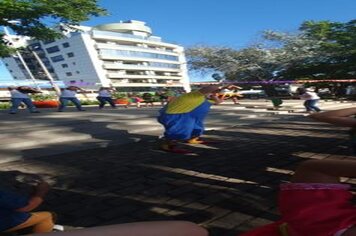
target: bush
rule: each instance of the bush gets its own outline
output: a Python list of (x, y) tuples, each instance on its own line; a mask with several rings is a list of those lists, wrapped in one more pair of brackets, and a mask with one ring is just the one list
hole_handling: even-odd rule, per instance
[(95, 100), (81, 100), (81, 105), (99, 105), (99, 102)]
[(52, 94), (34, 94), (30, 96), (33, 101), (40, 101), (51, 100), (55, 100), (56, 98), (56, 96)]
[(112, 95), (113, 99), (118, 99), (127, 98), (127, 94), (125, 93), (115, 92), (117, 93), (113, 93)]
[(9, 109), (10, 107), (10, 103), (6, 103), (8, 102), (4, 103), (0, 103), (0, 109)]

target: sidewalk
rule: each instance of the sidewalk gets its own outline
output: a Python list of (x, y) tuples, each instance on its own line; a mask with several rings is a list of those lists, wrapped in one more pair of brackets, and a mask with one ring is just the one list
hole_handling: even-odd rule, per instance
[[(35, 157), (69, 153), (75, 151), (126, 144), (161, 135), (163, 131), (162, 127), (156, 120), (160, 106), (152, 108), (124, 108), (112, 109), (108, 108), (100, 110), (96, 107), (86, 107), (86, 112), (78, 112), (73, 108), (68, 108), (65, 112), (59, 113), (54, 109), (42, 109), (40, 114), (31, 114), (26, 111), (21, 111), (15, 115), (10, 115), (5, 111), (0, 111), (0, 137), (2, 141), (0, 145), (0, 163)], [(228, 102), (213, 107), (206, 121), (206, 130), (219, 130), (228, 128), (233, 126), (250, 125), (266, 120), (287, 119), (291, 117), (305, 115), (301, 100), (286, 100), (284, 106), (277, 110), (271, 110), (272, 106), (271, 101), (264, 100), (242, 100), (240, 105), (235, 105)], [(352, 102), (342, 103), (330, 101), (331, 102), (321, 102), (321, 108), (327, 110), (353, 106)]]
[[(130, 142), (105, 148), (98, 148), (42, 157), (29, 157), (23, 160), (1, 164), (0, 169), (4, 183), (10, 184), (14, 176), (25, 175), (42, 176), (53, 181), (53, 188), (41, 209), (57, 212), (60, 224), (72, 227), (84, 227), (149, 220), (189, 220), (200, 224), (208, 228), (212, 236), (231, 236), (252, 228), (278, 219), (276, 207), (276, 190), (279, 183), (287, 180), (297, 164), (305, 159), (344, 158), (351, 158), (347, 145), (346, 129), (315, 122), (301, 115), (296, 114), (268, 116), (260, 116), (257, 122), (241, 124), (237, 126), (233, 122), (233, 110), (227, 106), (231, 113), (230, 126), (208, 131), (206, 137), (223, 141), (210, 146), (200, 145), (195, 147), (188, 146), (198, 154), (194, 156), (183, 156), (176, 154), (167, 154), (156, 149), (156, 137), (148, 134), (137, 142)], [(227, 112), (223, 106), (217, 113)]]

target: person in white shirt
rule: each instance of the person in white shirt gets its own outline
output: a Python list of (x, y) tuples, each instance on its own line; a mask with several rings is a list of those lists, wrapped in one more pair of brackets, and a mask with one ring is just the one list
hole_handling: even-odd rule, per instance
[(11, 96), (11, 100), (12, 106), (11, 106), (9, 114), (16, 114), (21, 103), (24, 103), (27, 107), (31, 113), (39, 113), (39, 112), (36, 108), (32, 102), (31, 98), (29, 97), (28, 93), (41, 93), (40, 91), (30, 87), (24, 86), (21, 86), (17, 87), (7, 87), (10, 92)]
[(105, 105), (107, 101), (111, 106), (112, 108), (116, 108), (116, 105), (112, 98), (111, 99), (113, 88), (101, 87), (98, 92), (98, 96), (96, 97), (100, 104), (99, 105), (99, 109), (102, 109)]
[(80, 101), (76, 96), (76, 95), (78, 91), (82, 91), (85, 92), (85, 90), (75, 86), (69, 86), (69, 87), (62, 89), (61, 90), (61, 94), (59, 99), (60, 103), (60, 105), (58, 109), (58, 112), (62, 112), (67, 105), (69, 100), (70, 101), (76, 106), (76, 107), (78, 111), (84, 111), (82, 108)]
[(320, 97), (311, 89), (299, 88), (298, 91), (301, 99), (304, 100), (305, 100), (304, 105), (306, 109), (306, 111), (310, 113), (315, 112), (320, 112), (321, 110), (317, 105), (317, 104), (320, 99)]

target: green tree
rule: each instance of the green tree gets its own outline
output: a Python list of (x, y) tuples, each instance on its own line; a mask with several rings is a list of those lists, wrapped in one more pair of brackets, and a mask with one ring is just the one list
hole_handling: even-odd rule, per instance
[(199, 70), (214, 70), (223, 74), (227, 80), (259, 80), (263, 81), (276, 79), (283, 80), (287, 80), (307, 78), (319, 79), (342, 78), (355, 78), (356, 74), (356, 19), (345, 23), (323, 21), (317, 22), (307, 21), (302, 24), (298, 32), (292, 33), (288, 33), (272, 31), (267, 31), (263, 32), (261, 42), (257, 45), (237, 50), (232, 48), (199, 46), (191, 48), (187, 50), (188, 60), (192, 69)]
[[(263, 82), (275, 79), (275, 72), (281, 69), (281, 64), (277, 60), (279, 54), (281, 53), (279, 49), (271, 49), (263, 48), (257, 45), (257, 46), (247, 48), (238, 50), (230, 48), (218, 47), (211, 47), (203, 46), (187, 49), (186, 53), (188, 57), (188, 61), (191, 69), (198, 70), (213, 70), (223, 75), (224, 78), (229, 81), (250, 81), (250, 80)], [(272, 86), (265, 84), (264, 89), (269, 96), (275, 96), (275, 91)]]
[(228, 80), (238, 80), (242, 81), (251, 80), (256, 80), (265, 81), (273, 78), (273, 73), (279, 65), (275, 63), (274, 50), (265, 49), (257, 47), (253, 47), (237, 50), (230, 48), (218, 47), (198, 46), (200, 47), (195, 47), (185, 50), (188, 57), (188, 62), (192, 70), (214, 70), (223, 74), (224, 78)]
[[(105, 15), (107, 11), (97, 5), (97, 0), (0, 0), (0, 26), (8, 27), (18, 34), (32, 37), (41, 40), (52, 40), (61, 37), (61, 34), (52, 27), (57, 26), (60, 24), (76, 25), (83, 21), (88, 20), (90, 17), (95, 16)], [(12, 52), (9, 47), (9, 43), (4, 36), (3, 32), (0, 36), (0, 56), (5, 56)]]
[(296, 60), (296, 63), (292, 66), (287, 67), (285, 71), (282, 74), (289, 77), (296, 78), (330, 79), (339, 79), (356, 78), (356, 19), (345, 23), (324, 21), (317, 22), (309, 21), (303, 23), (300, 28), (300, 35), (310, 41), (318, 42), (317, 49), (314, 54), (307, 60)]

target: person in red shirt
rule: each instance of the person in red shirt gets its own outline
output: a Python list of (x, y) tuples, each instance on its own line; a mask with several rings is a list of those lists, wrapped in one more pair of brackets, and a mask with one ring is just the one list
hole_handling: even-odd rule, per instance
[(309, 160), (299, 165), (290, 183), (281, 184), (280, 189), (278, 206), (281, 214), (281, 220), (246, 233), (239, 236), (356, 236), (356, 207), (351, 201), (353, 197), (350, 184), (340, 184), (340, 177), (356, 178), (356, 160)]

